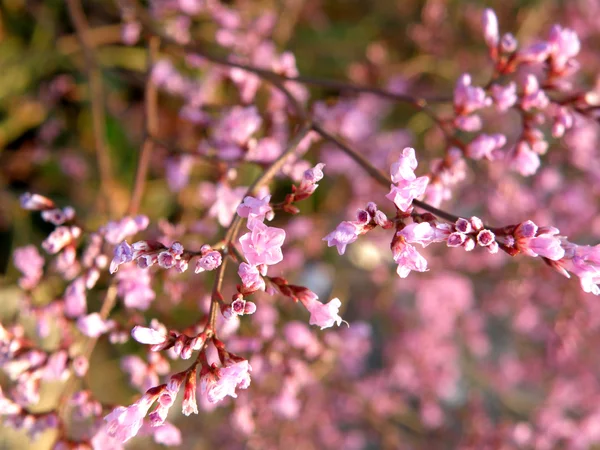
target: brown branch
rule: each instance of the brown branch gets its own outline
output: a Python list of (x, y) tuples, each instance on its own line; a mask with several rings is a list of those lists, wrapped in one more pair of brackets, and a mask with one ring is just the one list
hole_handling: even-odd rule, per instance
[(440, 102), (448, 102), (447, 98), (441, 99), (416, 97), (406, 94), (397, 93), (380, 88), (349, 83), (341, 81), (299, 75), (295, 77), (288, 76), (275, 72), (240, 62), (231, 61), (225, 57), (214, 55), (207, 50), (210, 44), (195, 42), (187, 44), (178, 43), (164, 33), (154, 22), (147, 12), (136, 1), (131, 1), (131, 6), (136, 12), (136, 16), (147, 33), (160, 37), (164, 43), (186, 51), (196, 53), (212, 63), (223, 66), (239, 68), (255, 74), (266, 80), (283, 82), (287, 81), (333, 89), (341, 91), (373, 94), (390, 100), (407, 103), (425, 112), (429, 115), (432, 113), (428, 107), (429, 103)]
[(154, 138), (157, 134), (158, 130), (158, 114), (157, 101), (158, 95), (157, 88), (152, 81), (151, 73), (154, 62), (158, 53), (160, 42), (158, 37), (154, 36), (150, 38), (148, 49), (147, 77), (145, 91), (145, 116), (144, 141), (137, 168), (135, 181), (130, 202), (128, 209), (128, 215), (134, 216), (138, 212), (145, 185), (148, 170), (151, 156), (154, 146)]
[(110, 157), (108, 151), (105, 140), (105, 112), (101, 70), (95, 59), (90, 41), (89, 27), (80, 0), (67, 0), (68, 11), (82, 49), (85, 61), (85, 68), (89, 83), (90, 98), (93, 132), (100, 177), (100, 188), (106, 208), (110, 214), (113, 204), (111, 200), (113, 183)]
[[(364, 169), (367, 173), (384, 187), (389, 188), (392, 183), (391, 179), (380, 170), (371, 164), (369, 160), (359, 152), (351, 147), (346, 143), (328, 132), (318, 124), (313, 124), (313, 129), (325, 139), (330, 141), (335, 144)], [(416, 199), (411, 203), (415, 206), (431, 213), (443, 219), (453, 223), (457, 221), (459, 217), (434, 207), (425, 202)]]

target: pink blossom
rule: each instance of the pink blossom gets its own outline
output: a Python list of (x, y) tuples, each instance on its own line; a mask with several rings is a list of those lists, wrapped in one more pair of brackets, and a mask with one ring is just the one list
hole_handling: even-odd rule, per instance
[(522, 62), (539, 63), (546, 61), (550, 54), (552, 49), (551, 45), (546, 42), (539, 42), (534, 44), (533, 44), (526, 48), (519, 50), (517, 56), (518, 60)]
[(255, 266), (260, 264), (273, 265), (279, 263), (283, 258), (281, 247), (285, 239), (285, 231), (281, 229), (267, 226), (261, 222), (255, 222), (251, 231), (240, 237), (239, 241), (241, 245), (244, 255), (250, 264)]
[(403, 149), (402, 154), (397, 162), (393, 163), (391, 166), (391, 177), (393, 182), (396, 183), (403, 181), (413, 181), (417, 178), (413, 171), (417, 168), (418, 163), (415, 154), (415, 149), (408, 147)]
[(310, 314), (309, 324), (321, 327), (321, 330), (331, 327), (335, 324), (339, 326), (343, 320), (339, 315), (339, 310), (341, 306), (341, 302), (338, 298), (334, 298), (325, 305), (317, 300), (309, 301), (305, 305)]
[(340, 255), (344, 254), (347, 245), (354, 242), (358, 238), (359, 232), (359, 228), (351, 222), (347, 221), (343, 221), (335, 229), (322, 240), (327, 241), (328, 247), (336, 246)]
[(499, 39), (498, 21), (496, 15), (492, 9), (488, 8), (484, 10), (483, 18), (482, 22), (483, 22), (484, 35), (485, 41), (489, 48), (493, 48), (497, 47)]
[(600, 295), (600, 288), (598, 285), (600, 282), (600, 245), (593, 246), (580, 246), (567, 242), (564, 244), (567, 249), (564, 259), (560, 262), (571, 272), (580, 278), (580, 283), (584, 292), (591, 293), (595, 295)]
[(117, 222), (110, 222), (99, 230), (103, 234), (106, 241), (111, 244), (116, 245), (124, 241), (126, 237), (131, 236), (147, 228), (149, 221), (148, 217), (143, 215), (139, 215), (134, 218), (130, 217), (126, 217)]
[(237, 214), (241, 217), (248, 218), (248, 225), (251, 230), (251, 221), (256, 220), (263, 222), (267, 216), (273, 212), (270, 203), (271, 195), (267, 195), (259, 199), (249, 196), (245, 197), (242, 203), (237, 208)]
[(110, 321), (106, 321), (102, 319), (99, 313), (93, 313), (86, 316), (80, 317), (77, 321), (77, 326), (80, 331), (85, 335), (89, 337), (96, 338), (110, 330), (113, 326), (113, 323)]
[(167, 336), (165, 334), (158, 330), (151, 328), (139, 326), (136, 326), (132, 329), (131, 334), (134, 339), (140, 343), (150, 345), (158, 345), (162, 344), (168, 340)]
[(296, 195), (305, 196), (311, 195), (315, 191), (318, 186), (318, 182), (323, 178), (323, 174), (322, 170), (325, 165), (324, 163), (319, 163), (314, 167), (310, 169), (305, 170), (299, 187)]
[(549, 38), (549, 43), (551, 47), (551, 62), (553, 70), (561, 73), (567, 66), (567, 64), (571, 58), (577, 56), (580, 50), (580, 42), (576, 32), (573, 30), (567, 28), (563, 28), (559, 25), (554, 25), (551, 30)]
[(549, 100), (544, 91), (540, 88), (538, 79), (532, 74), (530, 74), (526, 77), (523, 89), (524, 89), (524, 94), (521, 101), (521, 107), (526, 111), (533, 109), (544, 109), (549, 105)]
[(210, 403), (216, 403), (224, 399), (227, 395), (236, 398), (235, 388), (246, 389), (250, 384), (250, 375), (251, 367), (246, 359), (228, 366), (219, 368), (214, 371), (212, 370), (201, 376), (200, 381), (200, 389), (203, 395), (205, 395)]
[(210, 271), (214, 270), (221, 265), (222, 261), (222, 257), (220, 252), (214, 250), (210, 251), (199, 259), (196, 264), (195, 273), (199, 273), (207, 270)]
[(261, 276), (256, 266), (245, 263), (241, 263), (238, 269), (238, 274), (242, 281), (243, 286), (250, 291), (265, 290), (265, 281)]
[(50, 254), (56, 254), (71, 243), (81, 235), (81, 229), (77, 227), (60, 226), (51, 233), (42, 244), (42, 247)]
[(147, 310), (151, 302), (155, 299), (156, 295), (151, 286), (151, 276), (149, 272), (133, 265), (129, 266), (125, 266), (116, 274), (118, 295), (122, 298), (126, 307)]
[(467, 145), (467, 153), (470, 158), (477, 160), (484, 158), (492, 161), (497, 159), (496, 154), (506, 143), (506, 139), (504, 135), (500, 134), (489, 135), (481, 134)]
[(249, 161), (255, 161), (261, 163), (269, 163), (275, 160), (282, 152), (282, 147), (280, 143), (277, 139), (270, 137), (265, 137), (257, 141), (251, 140), (249, 143), (249, 148), (245, 158)]
[(184, 392), (184, 398), (182, 404), (182, 413), (187, 416), (191, 415), (193, 413), (198, 414), (197, 402), (196, 397), (196, 369), (188, 371), (185, 383)]
[(262, 123), (262, 119), (258, 112), (256, 106), (245, 107), (235, 106), (216, 124), (213, 130), (213, 135), (216, 141), (224, 143), (230, 143), (238, 145), (245, 145), (249, 139), (260, 127)]
[(13, 259), (15, 267), (23, 274), (23, 277), (19, 279), (20, 286), (24, 289), (32, 289), (37, 285), (43, 274), (44, 259), (33, 244), (28, 246), (18, 248), (13, 251)]
[(454, 92), (454, 102), (455, 108), (458, 114), (466, 116), (478, 110), (491, 105), (492, 101), (486, 94), (482, 88), (471, 86), (471, 76), (468, 74), (463, 74), (458, 80)]
[(528, 144), (524, 142), (520, 142), (516, 147), (511, 157), (511, 166), (524, 176), (529, 176), (536, 173), (540, 165), (540, 159), (537, 153), (533, 152)]
[(220, 225), (226, 227), (230, 225), (237, 208), (241, 201), (247, 191), (247, 187), (240, 187), (232, 188), (225, 184), (219, 183), (215, 191), (215, 195), (216, 197), (208, 213), (210, 217), (217, 217)]
[(58, 208), (50, 210), (45, 210), (41, 212), (41, 216), (44, 221), (49, 222), (57, 226), (64, 224), (64, 223), (74, 219), (75, 215), (75, 210), (71, 207), (67, 207), (62, 210)]
[(394, 253), (394, 261), (398, 264), (397, 273), (402, 278), (406, 278), (411, 271), (423, 272), (428, 271), (427, 262), (423, 256), (418, 253), (415, 247), (407, 243), (400, 243), (397, 247), (393, 249)]
[(64, 298), (64, 302), (65, 314), (67, 317), (74, 318), (81, 316), (87, 311), (87, 304), (85, 282), (82, 277), (79, 277), (69, 285), (65, 291)]
[(425, 247), (434, 242), (445, 242), (450, 232), (450, 226), (443, 224), (435, 224), (435, 226), (428, 222), (424, 222), (420, 223), (413, 223), (404, 227), (398, 234), (404, 237), (405, 241), (411, 243), (417, 243), (424, 247)]
[(112, 261), (111, 261), (109, 270), (111, 274), (116, 272), (120, 265), (133, 260), (133, 250), (131, 246), (126, 241), (122, 241), (116, 248), (115, 246), (114, 255)]
[(402, 180), (395, 185), (391, 185), (391, 191), (385, 197), (390, 200), (403, 212), (407, 212), (411, 206), (413, 200), (424, 195), (426, 189), (429, 182), (429, 177), (423, 176), (411, 181), (406, 181)]
[(496, 107), (499, 111), (505, 111), (511, 108), (517, 101), (517, 86), (515, 82), (511, 82), (505, 86), (497, 84), (492, 85), (491, 89), (491, 93), (494, 103)]
[(194, 162), (194, 157), (191, 155), (178, 155), (180, 156), (168, 158), (165, 163), (166, 179), (169, 187), (172, 192), (179, 192), (188, 184), (190, 175)]
[(140, 34), (141, 30), (141, 24), (136, 21), (129, 21), (122, 24), (121, 35), (121, 39), (124, 44), (131, 46), (136, 44), (139, 39)]
[(554, 228), (539, 229), (533, 221), (527, 221), (519, 224), (514, 233), (516, 247), (522, 252), (532, 257), (541, 256), (553, 260), (559, 260), (565, 256), (565, 251), (561, 245), (561, 238), (557, 236), (559, 231)]
[(159, 426), (152, 428), (154, 439), (155, 442), (169, 447), (174, 446), (180, 446), (182, 442), (181, 431), (177, 427), (170, 423), (165, 422)]
[(51, 209), (55, 207), (54, 202), (48, 198), (38, 194), (32, 194), (28, 192), (20, 196), (20, 200), (21, 208), (28, 210), (37, 211), (42, 210)]
[(107, 422), (107, 434), (115, 438), (122, 443), (126, 442), (137, 434), (141, 427), (145, 416), (157, 397), (156, 395), (152, 395), (147, 393), (138, 400), (138, 401), (126, 408), (120, 406), (116, 408), (103, 419)]

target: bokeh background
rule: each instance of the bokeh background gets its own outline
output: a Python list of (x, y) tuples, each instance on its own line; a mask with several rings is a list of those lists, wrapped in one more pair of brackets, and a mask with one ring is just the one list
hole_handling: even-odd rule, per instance
[[(600, 425), (597, 345), (600, 341), (598, 298), (580, 292), (577, 280), (566, 280), (537, 260), (442, 248), (426, 250), (431, 271), (401, 280), (395, 275), (389, 248), (390, 236), (382, 232), (358, 240), (341, 258), (320, 239), (369, 200), (383, 205), (385, 192), (328, 145), (317, 143), (308, 160), (327, 162), (326, 176), (314, 197), (302, 204), (299, 217), (276, 219), (291, 238), (284, 252), (290, 257), (279, 270), (293, 280), (310, 286), (323, 297), (341, 297), (351, 328), (315, 333), (325, 349), (319, 358), (307, 357), (316, 381), (302, 391), (300, 418), (258, 424), (250, 436), (232, 436), (232, 405), (191, 417), (173, 417), (184, 438), (182, 448), (350, 448), (349, 435), (366, 448), (535, 448), (532, 440), (520, 446), (519, 433), (536, 435), (557, 424), (581, 430)], [(122, 12), (112, 1), (83, 1), (96, 58), (100, 66), (105, 106), (105, 138), (112, 167), (111, 204), (101, 201), (85, 61), (64, 1), (3, 0), (0, 6), (0, 311), (1, 322), (22, 321), (31, 329), (33, 319), (20, 311), (19, 274), (12, 264), (12, 250), (31, 243), (38, 245), (53, 228), (35, 214), (19, 209), (19, 196), (26, 191), (44, 194), (61, 206), (72, 205), (86, 228), (94, 229), (126, 212), (142, 143), (147, 52), (143, 40), (133, 46), (122, 43)], [(247, 18), (271, 9), (277, 17), (271, 36), (278, 50), (292, 51), (301, 74), (403, 90), (441, 99), (451, 99), (455, 82), (462, 73), (471, 73), (475, 84), (486, 84), (492, 70), (480, 29), (483, 8), (494, 7), (502, 27), (524, 44), (546, 36), (553, 22), (576, 29), (582, 42), (578, 85), (595, 88), (600, 67), (600, 4), (594, 0), (552, 1), (287, 0), (275, 1), (224, 1)], [(597, 123), (583, 123), (577, 133), (552, 141), (539, 173), (528, 179), (493, 164), (470, 161), (467, 180), (456, 187), (444, 209), (461, 216), (477, 215), (498, 226), (531, 219), (540, 224), (555, 225), (574, 242), (593, 245), (600, 238), (598, 149), (600, 144)], [(140, 212), (150, 217), (152, 234), (177, 236), (176, 224), (183, 224), (187, 243), (215, 242), (223, 230), (207, 216), (206, 183), (214, 183), (228, 167), (194, 162), (187, 184), (173, 189), (164, 170), (180, 148), (192, 153), (207, 131), (181, 117), (182, 100), (162, 90), (159, 96), (159, 137), (169, 144), (154, 151)], [(429, 117), (408, 105), (385, 102), (366, 96), (341, 96), (338, 90), (311, 87), (309, 105), (317, 101), (332, 107), (342, 101), (351, 102), (358, 117), (338, 119), (367, 128), (354, 142), (384, 171), (405, 145), (415, 146), (423, 172), (431, 160), (443, 154), (445, 141)], [(195, 278), (156, 275), (157, 299), (145, 317), (158, 317), (173, 328), (188, 326), (211, 287), (212, 277)], [(125, 353), (144, 354), (134, 341), (117, 348), (102, 339), (92, 357), (89, 385), (108, 404), (128, 404), (135, 395), (118, 363)], [(22, 432), (0, 429), (0, 449), (50, 448), (51, 432), (30, 445)], [(238, 101), (230, 86), (218, 86), (208, 97), (205, 111), (212, 116)], [(508, 114), (485, 116), (485, 130), (518, 136), (519, 117)], [(251, 386), (244, 402), (257, 401), (257, 416), (270, 408), (266, 398), (275, 394), (277, 379)], [(284, 299), (262, 299), (264, 303), (281, 306), (278, 332), (292, 319), (307, 321), (304, 312)], [(65, 283), (51, 275), (36, 292), (36, 303), (46, 304), (61, 296)], [(217, 25), (201, 18), (191, 28), (192, 38), (214, 43)], [(555, 437), (548, 448), (592, 448), (594, 439), (577, 444), (569, 437)], [(104, 273), (98, 291), (88, 295), (89, 310), (98, 310), (110, 275)], [(247, 185), (259, 172), (254, 165), (240, 165), (236, 185)], [(59, 385), (45, 385), (41, 412), (56, 402)], [(291, 182), (282, 178), (271, 187), (274, 197), (283, 198)], [(331, 438), (316, 422), (322, 413), (323, 422), (340, 425)], [(161, 448), (148, 438), (140, 438), (130, 448)], [(344, 340), (352, 341), (351, 357), (344, 361)], [(251, 335), (255, 325), (249, 324), (240, 334)], [(435, 107), (443, 114), (451, 109), (443, 103)], [(160, 57), (174, 57), (163, 50)]]

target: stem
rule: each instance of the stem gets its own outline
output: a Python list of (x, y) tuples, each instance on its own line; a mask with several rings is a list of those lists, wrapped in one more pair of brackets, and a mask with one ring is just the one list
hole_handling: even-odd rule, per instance
[(105, 112), (101, 70), (95, 59), (90, 41), (89, 27), (80, 0), (67, 0), (68, 11), (82, 49), (85, 61), (85, 69), (89, 83), (90, 98), (93, 132), (101, 185), (100, 189), (106, 209), (110, 212), (112, 208), (111, 194), (113, 185), (111, 163), (105, 140)]
[(128, 215), (133, 216), (138, 212), (145, 185), (148, 170), (151, 156), (154, 146), (154, 136), (156, 136), (158, 129), (158, 114), (157, 101), (158, 95), (157, 88), (152, 81), (151, 74), (153, 65), (159, 50), (160, 41), (158, 37), (154, 36), (150, 38), (148, 49), (148, 58), (146, 78), (145, 97), (145, 116), (144, 141), (138, 164), (134, 186), (128, 210)]
[[(377, 181), (387, 189), (393, 182), (380, 170), (371, 164), (367, 158), (340, 139), (329, 133), (317, 124), (313, 124), (313, 130), (315, 131), (325, 139), (330, 141), (339, 147), (366, 171)], [(448, 221), (453, 223), (457, 221), (459, 217), (434, 207), (425, 202), (415, 199), (413, 201), (413, 205), (418, 207)]]
[[(229, 247), (236, 239), (243, 220), (240, 216), (236, 214), (227, 230), (223, 241), (224, 245), (222, 264), (217, 269), (211, 297), (211, 304), (209, 314), (209, 320), (205, 332), (214, 334), (221, 290), (228, 258), (226, 258)], [(254, 182), (247, 191), (246, 196), (253, 196), (264, 185), (268, 184), (275, 176), (294, 153), (298, 145), (312, 129), (312, 124), (308, 121), (303, 124), (301, 128), (290, 142), (285, 150)]]

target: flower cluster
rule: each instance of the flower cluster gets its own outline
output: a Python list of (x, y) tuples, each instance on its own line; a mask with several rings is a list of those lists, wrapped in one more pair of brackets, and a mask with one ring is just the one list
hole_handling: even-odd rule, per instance
[[(117, 2), (117, 15), (107, 16), (71, 0), (65, 5), (86, 58), (84, 75), (53, 74), (55, 63), (38, 68), (9, 64), (0, 106), (8, 119), (0, 127), (1, 173), (9, 189), (36, 189), (53, 193), (53, 200), (41, 194), (4, 195), (3, 201), (40, 214), (15, 213), (7, 218), (13, 265), (5, 275), (21, 289), (1, 283), (0, 358), (0, 414), (4, 425), (23, 431), (32, 440), (53, 429), (53, 449), (120, 449), (136, 436), (148, 436), (161, 445), (176, 446), (200, 436), (204, 446), (275, 448), (291, 441), (296, 448), (350, 449), (414, 447), (584, 449), (600, 444), (596, 350), (600, 340), (600, 292), (600, 245), (576, 245), (598, 241), (600, 229), (596, 211), (600, 162), (594, 143), (600, 138), (597, 57), (588, 43), (599, 39), (597, 1), (562, 2), (562, 25), (549, 26), (540, 38), (519, 42), (513, 33), (501, 31), (502, 8), (454, 12), (443, 2), (429, 2), (419, 15), (386, 11), (385, 22), (398, 21), (416, 58), (400, 63), (387, 38), (366, 44), (364, 57), (347, 65), (347, 81), (309, 77), (311, 64), (284, 50), (294, 24), (321, 33), (330, 26), (331, 2), (290, 5), (283, 16), (242, 1), (198, 0)], [(137, 52), (147, 46), (145, 76), (123, 76), (133, 62), (114, 57), (115, 74), (97, 77), (98, 50), (115, 38)], [(465, 32), (479, 36), (454, 49), (452, 14), (464, 14)], [(16, 26), (6, 30), (15, 48), (35, 52), (38, 43)], [(124, 402), (105, 403), (118, 394), (109, 380), (124, 379), (139, 395)], [(524, 5), (514, 19), (532, 35), (538, 11)], [(72, 58), (64, 26), (47, 27), (67, 61)], [(119, 14), (123, 22), (120, 33), (98, 31)], [(223, 409), (187, 427), (183, 416)], [(365, 9), (350, 5), (334, 13), (351, 18)], [(19, 1), (7, 17), (27, 21)], [(40, 82), (37, 98), (28, 83), (10, 84), (23, 79)], [(381, 11), (372, 10), (365, 21), (371, 28)], [(125, 173), (133, 159), (138, 158), (135, 177)], [(297, 35), (293, 46), (304, 55), (302, 36)], [(96, 160), (76, 148), (94, 148)], [(183, 441), (179, 424), (192, 435)]]

